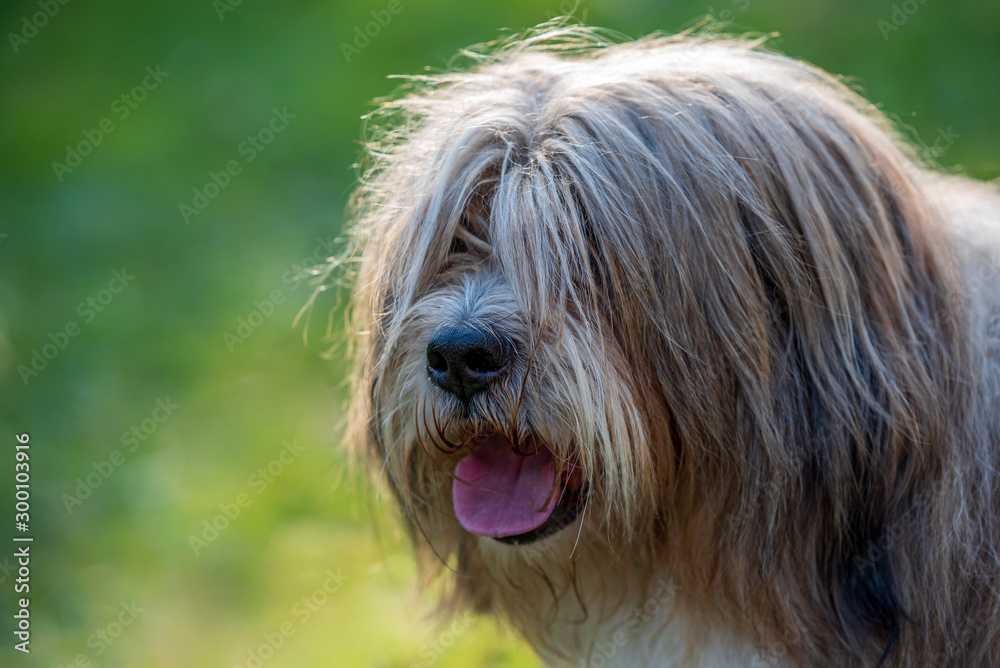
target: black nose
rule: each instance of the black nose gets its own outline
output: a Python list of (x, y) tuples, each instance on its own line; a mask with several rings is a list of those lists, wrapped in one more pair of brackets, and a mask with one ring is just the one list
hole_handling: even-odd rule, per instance
[(483, 332), (467, 327), (442, 329), (433, 336), (427, 347), (427, 367), (430, 378), (439, 386), (467, 404), (475, 394), (484, 390), (501, 375), (508, 365), (511, 347), (509, 343), (496, 334)]

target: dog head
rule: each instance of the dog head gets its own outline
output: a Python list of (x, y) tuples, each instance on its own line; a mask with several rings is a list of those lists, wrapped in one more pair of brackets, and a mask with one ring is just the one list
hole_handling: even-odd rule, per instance
[[(424, 78), (380, 108), (353, 214), (357, 268), (354, 330), (361, 335), (353, 440), (370, 457), (380, 485), (394, 491), (418, 547), (454, 569), (458, 596), (487, 610), (499, 606), (493, 559), (546, 571), (572, 562), (574, 549), (538, 550), (539, 542), (598, 544), (638, 569), (669, 568), (687, 588), (742, 616), (756, 630), (780, 627), (792, 617), (816, 613), (855, 621), (859, 646), (894, 634), (900, 608), (891, 563), (883, 559), (858, 578), (848, 567), (859, 549), (877, 537), (919, 483), (939, 468), (953, 442), (947, 419), (959, 380), (949, 363), (961, 358), (956, 289), (909, 151), (870, 105), (827, 74), (743, 40), (684, 36), (610, 45), (586, 30), (563, 28), (504, 44), (466, 70)], [(781, 590), (795, 583), (801, 601), (770, 606)]]

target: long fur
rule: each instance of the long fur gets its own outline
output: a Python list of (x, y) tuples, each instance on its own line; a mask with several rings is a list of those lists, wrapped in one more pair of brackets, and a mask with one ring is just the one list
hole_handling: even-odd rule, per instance
[[(1000, 198), (993, 188), (931, 170), (879, 111), (834, 76), (766, 49), (761, 40), (710, 35), (656, 36), (624, 44), (591, 29), (556, 24), (469, 54), (470, 65), (415, 79), (370, 117), (368, 152), (352, 215), (358, 378), (349, 441), (370, 460), (377, 487), (395, 495), (427, 578), (446, 581), (445, 611), (467, 608), (499, 616), (518, 628), (550, 663), (589, 665), (1000, 666), (1000, 508), (997, 467), (1000, 396)], [(537, 437), (561, 465), (579, 465), (590, 492), (582, 518), (540, 545), (508, 546), (463, 532), (451, 506), (451, 473), (471, 439), (490, 433)], [(518, 352), (511, 376), (474, 400), (468, 414), (427, 380), (425, 348), (436, 328), (460, 322), (511, 338)]]

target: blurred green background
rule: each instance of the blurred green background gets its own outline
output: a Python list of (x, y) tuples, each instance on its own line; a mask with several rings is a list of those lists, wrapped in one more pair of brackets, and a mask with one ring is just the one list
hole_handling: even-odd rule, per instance
[[(396, 85), (386, 75), (443, 67), (459, 48), (495, 38), (501, 29), (521, 30), (572, 8), (555, 2), (476, 3), (436, 0), (265, 3), (257, 0), (160, 3), (37, 0), (5, 3), (0, 13), (0, 269), (0, 592), (0, 666), (385, 666), (538, 666), (531, 651), (484, 619), (440, 627), (413, 592), (413, 565), (384, 505), (376, 508), (371, 490), (345, 471), (338, 427), (346, 397), (345, 366), (338, 352), (325, 361), (327, 313), (343, 322), (332, 292), (318, 302), (308, 334), (290, 324), (311, 290), (293, 276), (331, 253), (355, 174), (361, 115)], [(995, 2), (828, 2), (593, 0), (577, 10), (588, 22), (635, 35), (688, 28), (708, 13), (732, 23), (732, 29), (782, 33), (775, 46), (837, 73), (849, 74), (946, 167), (988, 179), (1000, 176), (1000, 6)], [(20, 432), (30, 433), (32, 460), (32, 654), (13, 652), (13, 447)], [(385, 22), (367, 42), (357, 34), (377, 18)]]

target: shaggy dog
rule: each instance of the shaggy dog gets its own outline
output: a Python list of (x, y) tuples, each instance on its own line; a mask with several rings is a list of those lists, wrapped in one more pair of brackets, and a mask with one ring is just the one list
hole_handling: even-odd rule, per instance
[(369, 459), (378, 487), (396, 496), (427, 580), (443, 576), (445, 609), (489, 613), (516, 627), (549, 664), (575, 666), (1000, 666), (1000, 479), (997, 472), (1000, 394), (1000, 199), (991, 187), (932, 170), (873, 106), (830, 74), (767, 50), (759, 41), (702, 34), (617, 42), (587, 28), (552, 25), (473, 54), (471, 66), (418, 78), (374, 112), (364, 174), (352, 206), (358, 376), (352, 440)]

